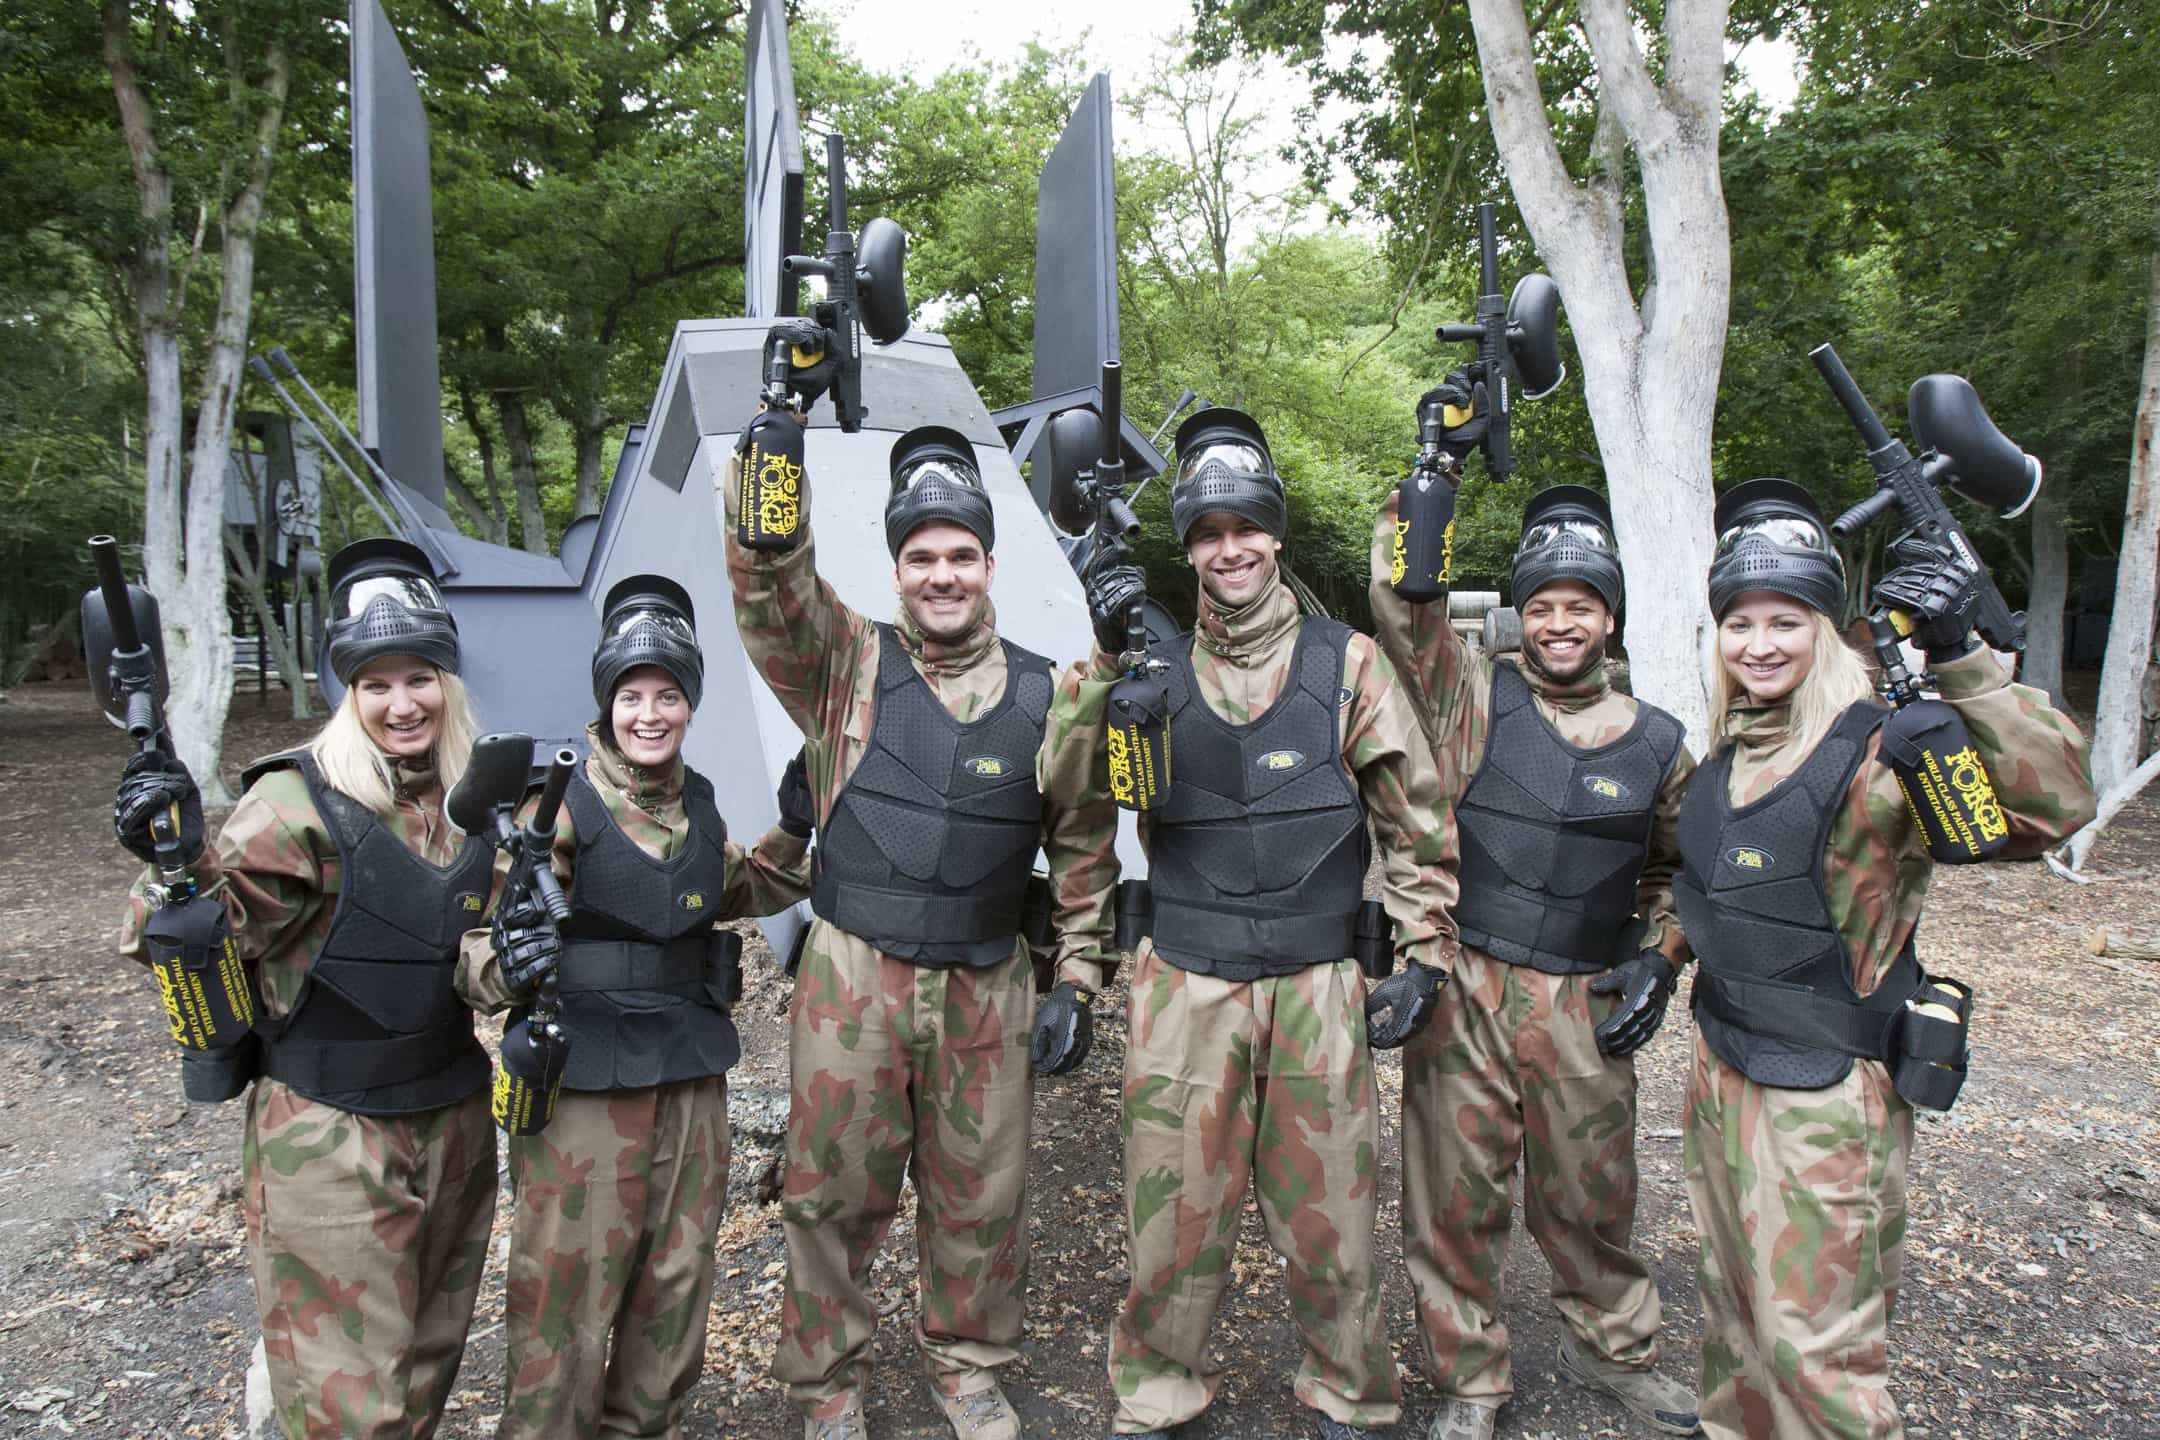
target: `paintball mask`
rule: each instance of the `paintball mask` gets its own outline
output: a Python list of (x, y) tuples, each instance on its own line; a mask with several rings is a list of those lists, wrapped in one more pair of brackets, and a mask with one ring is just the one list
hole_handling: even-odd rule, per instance
[(885, 529), (889, 551), (896, 559), (908, 535), (926, 523), (943, 522), (963, 527), (978, 536), (986, 555), (994, 548), (995, 532), (993, 508), (974, 459), (972, 446), (962, 434), (942, 426), (923, 426), (905, 433), (893, 446), (889, 464), (891, 488), (885, 514)]
[(1768, 591), (1788, 596), (1836, 620), (1841, 618), (1846, 596), (1843, 563), (1831, 542), (1827, 524), (1813, 497), (1802, 487), (1785, 479), (1761, 478), (1739, 484), (1718, 498), (1715, 513), (1716, 547), (1707, 582), (1712, 613), (1720, 620), (1743, 593)]
[(327, 570), (326, 649), (330, 670), (341, 687), (349, 687), (359, 671), (374, 660), (391, 655), (412, 656), (449, 673), (457, 673), (461, 662), (457, 628), (424, 552), (404, 541), (379, 536), (352, 543), (333, 556)]
[(1537, 493), (1526, 506), (1521, 535), (1512, 566), (1511, 586), (1514, 603), (1520, 609), (1540, 588), (1562, 579), (1578, 580), (1596, 590), (1614, 616), (1619, 614), (1624, 593), (1620, 563), (1612, 531), (1611, 512), (1605, 499), (1583, 485), (1558, 485)]
[(1203, 514), (1220, 511), (1242, 516), (1279, 540), (1286, 534), (1288, 519), (1283, 483), (1275, 470), (1265, 437), (1256, 421), (1241, 411), (1217, 406), (1194, 413), (1178, 430), (1173, 445), (1179, 459), (1171, 490), (1172, 520), (1181, 545), (1191, 528)]
[(626, 674), (641, 666), (659, 666), (674, 677), (693, 711), (702, 695), (703, 657), (695, 632), (694, 609), (688, 593), (676, 582), (660, 575), (642, 574), (625, 578), (610, 589), (602, 607), (601, 636), (592, 659), (593, 690), (605, 723), (615, 689)]

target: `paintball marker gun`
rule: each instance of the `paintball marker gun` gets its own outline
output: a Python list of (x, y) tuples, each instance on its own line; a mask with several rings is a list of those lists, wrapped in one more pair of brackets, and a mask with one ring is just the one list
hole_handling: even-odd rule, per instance
[[(513, 813), (530, 785), (534, 741), (527, 734), (491, 734), (476, 741), (467, 770), (447, 799), (446, 809), (452, 821), (468, 834), (484, 836), (512, 859), (503, 894), (506, 900), (521, 891), (537, 898), (557, 927), (570, 917), (570, 905), (554, 874), (551, 861), (557, 817), (576, 762), (575, 751), (559, 748), (550, 764), (531, 820), (520, 828)], [(563, 1024), (554, 975), (543, 978), (531, 1011), (505, 1028), (492, 1099), (493, 1116), (499, 1127), (512, 1136), (537, 1135), (549, 1124), (569, 1055), (571, 1037)]]
[[(1499, 293), (1495, 205), (1487, 201), (1478, 207), (1481, 280), (1476, 322), (1441, 324), (1435, 334), (1443, 342), (1475, 342), (1478, 357), (1463, 368), (1472, 388), (1484, 385), (1487, 425), (1480, 443), (1490, 478), (1504, 483), (1513, 468), (1511, 422), (1517, 380), (1526, 387), (1522, 399), (1540, 399), (1564, 382), (1566, 371), (1559, 354), (1557, 285), (1541, 272), (1523, 276), (1507, 299)], [(1444, 402), (1429, 399), (1418, 408), (1418, 455), (1400, 487), (1391, 563), (1391, 584), (1400, 596), (1417, 604), (1437, 599), (1448, 587), (1456, 490), (1446, 468), (1462, 457), (1447, 454), (1440, 442), (1452, 419)]]
[[(1099, 416), (1082, 407), (1062, 412), (1050, 420), (1051, 465), (1050, 508), (1053, 521), (1067, 533), (1091, 532), (1084, 574), (1128, 562), (1141, 525), (1125, 496), (1126, 468), (1123, 456), (1121, 374), (1119, 361), (1104, 361), (1101, 374), (1102, 412)], [(1156, 808), (1168, 792), (1171, 764), (1167, 688), (1163, 664), (1147, 655), (1146, 595), (1136, 594), (1127, 613), (1125, 650), (1119, 658), (1124, 674), (1108, 696), (1108, 756), (1112, 796), (1122, 808), (1143, 812)]]
[[(868, 223), (859, 239), (849, 228), (843, 137), (833, 133), (827, 137), (830, 227), (823, 257), (790, 255), (783, 262), (783, 274), (793, 277), (815, 276), (827, 281), (827, 297), (812, 308), (812, 316), (824, 333), (834, 366), (830, 389), (837, 421), (843, 432), (858, 433), (868, 412), (862, 398), (860, 329), (881, 345), (895, 343), (908, 329), (908, 306), (904, 280), (905, 234), (896, 222), (883, 216)], [(770, 343), (764, 362), (765, 396), (773, 408), (803, 408), (789, 387), (790, 371), (799, 364), (815, 364), (823, 357), (807, 354), (797, 358), (793, 342), (782, 337)]]
[[(176, 806), (152, 818), (150, 829), (161, 883), (148, 888), (153, 911), (144, 927), (145, 944), (173, 1039), (182, 1047), (182, 1092), (192, 1101), (217, 1102), (238, 1096), (255, 1073), (260, 1048), (252, 1030), (258, 1010), (252, 985), (231, 936), (223, 903), (202, 894), (182, 848), (181, 819)], [(81, 598), (81, 615), (85, 657), (94, 694), (110, 720), (127, 731), (139, 758), (130, 765), (151, 764), (171, 754), (162, 707), (169, 690), (158, 605), (149, 591), (126, 582), (115, 538), (103, 534), (88, 541), (100, 583)]]
[[(1905, 526), (1892, 551), (1916, 541), (1939, 553), (1951, 554), (1978, 579), (1973, 628), (1997, 650), (2023, 651), (2026, 616), (2010, 610), (1941, 492), (1946, 487), (2010, 519), (2024, 512), (2038, 493), (2043, 474), (2038, 460), (2024, 453), (1991, 422), (1971, 385), (1961, 377), (1936, 373), (1913, 383), (1908, 408), (1921, 456), (1889, 434), (1829, 343), (1809, 355), (1866, 444), (1880, 489), (1830, 523), (1833, 535), (1849, 538), (1894, 506)], [(2008, 830), (1992, 784), (1957, 712), (1941, 701), (1922, 698), (1920, 682), (1905, 664), (1899, 641), (1914, 629), (1911, 616), (1877, 603), (1867, 616), (1871, 640), (1880, 665), (1879, 687), (1897, 712), (1882, 730), (1881, 751), (1903, 783), (1910, 806), (1938, 862), (1957, 863), (1983, 860), (2000, 848)]]

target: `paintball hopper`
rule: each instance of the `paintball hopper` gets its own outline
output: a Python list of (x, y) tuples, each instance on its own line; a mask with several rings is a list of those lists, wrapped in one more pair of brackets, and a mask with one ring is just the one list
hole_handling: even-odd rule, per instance
[[(142, 587), (126, 583), (119, 569), (116, 543), (108, 536), (95, 536), (89, 541), (100, 567), (101, 586), (84, 592), (80, 605), (83, 651), (93, 694), (110, 721), (138, 739), (146, 738), (151, 714), (161, 714), (170, 689), (161, 635), (159, 608), (155, 597)], [(153, 709), (145, 712), (141, 700), (129, 701), (146, 678)], [(117, 603), (107, 597), (126, 594), (126, 613), (117, 613)], [(109, 555), (111, 575), (105, 575)]]
[(1122, 370), (1119, 361), (1104, 361), (1101, 372), (1102, 413), (1083, 406), (1060, 412), (1049, 420), (1050, 479), (1048, 504), (1053, 522), (1068, 535), (1079, 535), (1093, 526), (1127, 547), (1137, 540), (1141, 525), (1124, 496), (1125, 471), (1122, 438)]
[(1523, 276), (1512, 290), (1506, 313), (1509, 347), (1525, 392), (1520, 398), (1537, 400), (1557, 388), (1567, 376), (1560, 352), (1558, 325), (1560, 297), (1556, 282), (1541, 272)]
[(1101, 426), (1097, 414), (1084, 406), (1054, 414), (1048, 423), (1049, 462), (1051, 469), (1049, 488), (1049, 509), (1052, 520), (1066, 534), (1077, 535), (1086, 531), (1094, 520), (1080, 491), (1081, 483), (1099, 459)]
[(2043, 479), (2040, 460), (2024, 452), (1992, 423), (1971, 384), (1960, 376), (1939, 373), (1922, 377), (1910, 388), (1908, 406), (1913, 433), (1924, 452), (1932, 450), (1949, 461), (1948, 487), (1972, 502), (1995, 511), (2003, 519), (2015, 518), (2029, 507), (2038, 494)]
[(903, 337), (909, 328), (909, 309), (904, 276), (906, 241), (902, 226), (888, 217), (877, 217), (864, 226), (857, 244), (857, 268), (861, 325), (876, 343), (887, 346)]
[(517, 805), (532, 780), (533, 737), (519, 733), (496, 733), (483, 736), (475, 742), (470, 760), (462, 776), (449, 793), (445, 808), (453, 824), (466, 834), (494, 839), (496, 830), (495, 817), (499, 807)]

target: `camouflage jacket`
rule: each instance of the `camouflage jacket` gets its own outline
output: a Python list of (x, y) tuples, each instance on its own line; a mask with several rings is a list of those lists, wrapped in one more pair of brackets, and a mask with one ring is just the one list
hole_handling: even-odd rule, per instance
[[(587, 727), (589, 752), (583, 771), (612, 819), (627, 837), (655, 859), (670, 860), (686, 841), (690, 824), (682, 795), (686, 766), (679, 756), (665, 769), (635, 766), (602, 737), (597, 723)], [(810, 883), (807, 841), (774, 826), (748, 852), (731, 837), (724, 846), (726, 882), (712, 909), (715, 920), (772, 914), (808, 896)], [(458, 994), (477, 1011), (499, 1013), (516, 1003), (503, 983), (488, 927), (465, 933), (457, 980)], [(574, 881), (578, 837), (567, 805), (558, 814), (551, 866), (567, 890)], [(494, 893), (499, 896), (511, 864), (508, 854), (497, 852)], [(538, 795), (530, 796), (518, 814), (521, 822), (530, 817)]]
[[(749, 660), (805, 735), (806, 764), (821, 830), (870, 741), (881, 647), (876, 624), (848, 608), (817, 573), (806, 477), (800, 544), (790, 551), (755, 551), (738, 544), (733, 515), (739, 459), (731, 454), (719, 487), (735, 616)], [(1115, 809), (1108, 796), (1106, 760), (1099, 750), (1109, 678), (1082, 663), (1059, 672), (1034, 775), (1043, 800), (1042, 835), (1052, 894), (1058, 977), (1096, 989), (1102, 955), (1111, 942), (1110, 895), (1117, 876)], [(915, 667), (950, 715), (966, 723), (1003, 699), (1008, 668), (996, 632), (994, 610), (986, 606), (981, 624), (960, 642), (931, 642), (901, 610), (895, 628)]]
[[(341, 880), (337, 847), (297, 770), (286, 768), (264, 774), (241, 798), (193, 871), (204, 892), (223, 902), (240, 955), (252, 964), (269, 1017), (287, 1014), (298, 997), (312, 958), (330, 931)], [(434, 768), (399, 765), (395, 813), (380, 819), (415, 854), (435, 865), (448, 865), (466, 841), (443, 814), (444, 792)], [(148, 963), (140, 932), (151, 910), (144, 891), (157, 879), (154, 867), (147, 867), (131, 893), (118, 945), (123, 956)]]
[[(1420, 605), (1398, 597), (1388, 579), (1398, 499), (1391, 493), (1375, 522), (1369, 590), (1379, 642), (1404, 678), (1435, 756), (1449, 805), (1450, 846), (1456, 844), (1454, 808), (1482, 764), (1489, 727), (1494, 661), (1463, 642), (1448, 622), (1446, 596)], [(1696, 761), (1682, 746), (1659, 791), (1647, 853), (1637, 888), (1637, 913), (1648, 922), (1642, 946), (1660, 948), (1677, 961), (1687, 958), (1671, 893), (1679, 866), (1677, 818)], [(1603, 663), (1563, 686), (1527, 666), (1518, 666), (1539, 711), (1568, 743), (1590, 749), (1619, 739), (1633, 726), (1640, 705), (1634, 698), (1611, 689)]]
[[(2052, 708), (2044, 692), (2011, 682), (1999, 662), (1983, 648), (1931, 669), (1941, 697), (1960, 713), (1986, 766), (2008, 821), (2009, 838), (1998, 858), (2031, 858), (2065, 839), (2092, 819), (2096, 808), (2085, 738), (2070, 719)], [(1871, 993), (1918, 923), (1934, 864), (1894, 772), (1878, 759), (1879, 733), (1870, 743), (1830, 831), (1824, 876), (1830, 909), (1852, 962), (1855, 987), (1862, 996)], [(1791, 744), (1789, 706), (1737, 706), (1727, 717), (1728, 743), (1734, 747), (1728, 794), (1734, 805), (1752, 803), (1798, 770), (1810, 751)]]
[[(1369, 637), (1354, 633), (1346, 644), (1342, 685), (1347, 698), (1337, 711), (1340, 755), (1357, 782), (1381, 851), (1381, 898), (1391, 921), (1397, 961), (1451, 969), (1458, 947), (1451, 911), (1455, 899), (1458, 855), (1439, 783), (1412, 709), (1389, 662)], [(1287, 683), (1302, 619), (1295, 594), (1280, 582), (1240, 611), (1223, 611), (1201, 590), (1190, 654), (1200, 696), (1218, 716), (1233, 724), (1246, 724), (1273, 705)], [(1145, 816), (1140, 827), (1143, 843), (1152, 838)], [(1115, 662), (1099, 659), (1100, 668), (1112, 669)]]

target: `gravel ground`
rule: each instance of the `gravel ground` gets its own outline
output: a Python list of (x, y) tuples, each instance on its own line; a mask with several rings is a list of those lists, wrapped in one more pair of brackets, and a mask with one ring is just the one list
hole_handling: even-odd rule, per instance
[[(0, 1070), (13, 1079), (0, 1093), (0, 1435), (215, 1436), (246, 1434), (244, 1392), (255, 1327), (238, 1204), (238, 1107), (186, 1106), (147, 977), (110, 957), (110, 936), (134, 863), (111, 843), (105, 817), (122, 747), (78, 684), (19, 687), (0, 710)], [(1910, 1435), (1939, 1437), (2160, 1436), (2150, 1377), (2160, 1372), (2160, 1049), (2150, 1017), (2160, 1005), (2160, 962), (2091, 958), (2088, 929), (2160, 937), (2160, 803), (2146, 797), (2096, 851), (2093, 884), (2076, 888), (2029, 864), (1940, 874), (1921, 933), (1924, 960), (1980, 989), (1974, 1076), (1953, 1115), (1923, 1120), (1911, 1170), (1912, 1224), (1892, 1356)], [(1103, 1340), (1124, 1286), (1115, 1095), (1123, 1048), (1122, 995), (1112, 995), (1083, 1073), (1041, 1085), (1034, 1142), (1032, 1340), (1008, 1387), (1033, 1437), (1100, 1436), (1108, 1426)], [(772, 1348), (783, 1252), (770, 1186), (785, 1105), (784, 982), (754, 939), (743, 1021), (746, 1061), (733, 1075), (736, 1142), (707, 1370), (685, 1429), (690, 1436), (785, 1437), (798, 1427), (765, 1372)], [(1689, 1026), (1679, 1007), (1643, 1059), (1640, 1241), (1667, 1305), (1667, 1365), (1692, 1378), (1699, 1321), (1678, 1135)], [(1198, 1436), (1265, 1440), (1311, 1433), (1287, 1386), (1297, 1352), (1275, 1261), (1251, 1213), (1214, 1343), (1233, 1368)], [(1502, 1437), (1647, 1436), (1621, 1410), (1557, 1380), (1546, 1265), (1519, 1230), (1506, 1282), (1505, 1317), (1516, 1338), (1518, 1398), (1500, 1419)], [(501, 1253), (507, 1194), (448, 1437), (491, 1435), (501, 1396)], [(870, 1412), (881, 1438), (948, 1435), (918, 1377), (906, 1324), (881, 1330)], [(1420, 1375), (1400, 1250), (1393, 1157), (1381, 1187), (1385, 1299), (1419, 1432), (1436, 1401)], [(297, 740), (309, 728), (260, 711), (248, 692), (235, 702), (227, 766)], [(912, 1236), (900, 1223), (873, 1281), (889, 1314), (904, 1322), (913, 1281)], [(1381, 1060), (1386, 1132), (1398, 1130), (1397, 1065)]]

